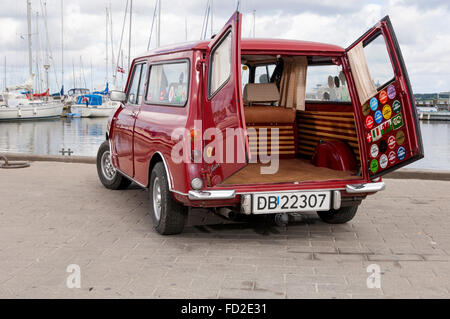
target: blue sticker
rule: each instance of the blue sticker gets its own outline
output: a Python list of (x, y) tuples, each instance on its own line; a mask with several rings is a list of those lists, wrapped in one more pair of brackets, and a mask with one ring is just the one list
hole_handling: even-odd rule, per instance
[(376, 123), (380, 124), (382, 122), (383, 118), (382, 112), (379, 110), (375, 112), (374, 118)]
[(406, 155), (406, 151), (404, 147), (400, 147), (397, 151), (397, 156), (400, 161), (404, 159)]
[(370, 107), (374, 112), (378, 107), (378, 101), (376, 97), (373, 97), (370, 101)]

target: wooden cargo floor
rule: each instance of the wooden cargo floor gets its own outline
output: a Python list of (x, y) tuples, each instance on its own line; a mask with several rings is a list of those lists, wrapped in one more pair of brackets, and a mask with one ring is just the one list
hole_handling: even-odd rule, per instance
[(308, 160), (296, 158), (294, 159), (279, 159), (279, 171), (274, 174), (261, 174), (260, 171), (261, 166), (270, 166), (267, 164), (254, 163), (249, 164), (235, 174), (226, 179), (222, 184), (246, 184), (269, 183), (297, 182), (318, 181), (346, 179), (358, 179), (361, 177), (354, 176), (355, 172), (347, 171), (339, 171), (326, 168), (316, 167)]

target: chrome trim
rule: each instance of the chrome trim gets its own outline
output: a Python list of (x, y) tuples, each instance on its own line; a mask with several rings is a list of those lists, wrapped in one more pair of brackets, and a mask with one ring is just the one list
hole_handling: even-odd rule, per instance
[(358, 193), (370, 193), (380, 191), (385, 189), (385, 183), (383, 182), (380, 182), (376, 183), (358, 184), (350, 185), (346, 185), (346, 192), (351, 194)]
[(236, 194), (237, 193), (233, 190), (212, 190), (200, 191), (190, 190), (188, 194), (188, 198), (191, 200), (214, 200), (231, 199), (235, 198)]
[(336, 210), (340, 209), (341, 205), (341, 192), (337, 190), (336, 190), (334, 191), (333, 192), (333, 200), (332, 206), (333, 204), (333, 209)]
[[(152, 159), (155, 154), (159, 154), (163, 161), (164, 166), (166, 171), (169, 189), (170, 191), (174, 191), (173, 186), (173, 182), (172, 177), (168, 168), (168, 166), (166, 162), (165, 158), (161, 152), (159, 151), (157, 151), (153, 154)], [(184, 194), (182, 195), (186, 195), (188, 194)]]
[(344, 188), (333, 188), (331, 189), (298, 189), (292, 190), (292, 189), (276, 191), (270, 191), (250, 192), (236, 192), (237, 195), (249, 195), (258, 194), (277, 193), (281, 193), (300, 192), (305, 192), (324, 191), (332, 191), (347, 190)]

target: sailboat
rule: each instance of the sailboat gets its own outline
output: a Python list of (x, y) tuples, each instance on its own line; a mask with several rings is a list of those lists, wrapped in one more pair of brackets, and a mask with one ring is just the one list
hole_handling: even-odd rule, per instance
[[(31, 2), (27, 0), (28, 39), (29, 63), (29, 77), (27, 81), (22, 84), (5, 88), (5, 92), (0, 93), (0, 120), (21, 120), (38, 119), (60, 117), (62, 112), (63, 105), (59, 102), (50, 99), (47, 93), (42, 96), (36, 96), (33, 94), (34, 84), (34, 75), (32, 72), (31, 23)], [(15, 92), (20, 90), (25, 90), (25, 94)], [(39, 99), (41, 98), (45, 98), (45, 100)]]

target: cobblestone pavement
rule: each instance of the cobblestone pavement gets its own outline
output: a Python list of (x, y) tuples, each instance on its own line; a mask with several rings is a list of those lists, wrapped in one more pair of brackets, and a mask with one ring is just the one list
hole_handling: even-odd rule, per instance
[[(34, 162), (30, 168), (14, 170), (0, 170), (0, 297), (5, 298), (89, 298), (134, 297), (157, 298), (413, 298), (427, 297), (450, 298), (450, 213), (449, 182), (412, 180), (386, 180), (387, 189), (365, 200), (353, 221), (344, 225), (328, 225), (320, 221), (315, 214), (309, 214), (286, 228), (276, 227), (262, 219), (247, 223), (220, 224), (223, 220), (212, 215), (192, 214), (190, 224), (182, 235), (164, 237), (154, 233), (148, 211), (147, 192), (137, 188), (121, 191), (111, 191), (102, 187), (97, 178), (95, 165)], [(66, 288), (67, 268), (70, 264), (80, 265), (81, 274), (81, 288)], [(369, 275), (366, 267), (372, 264), (379, 265), (381, 272), (381, 288), (368, 288), (366, 283)]]

